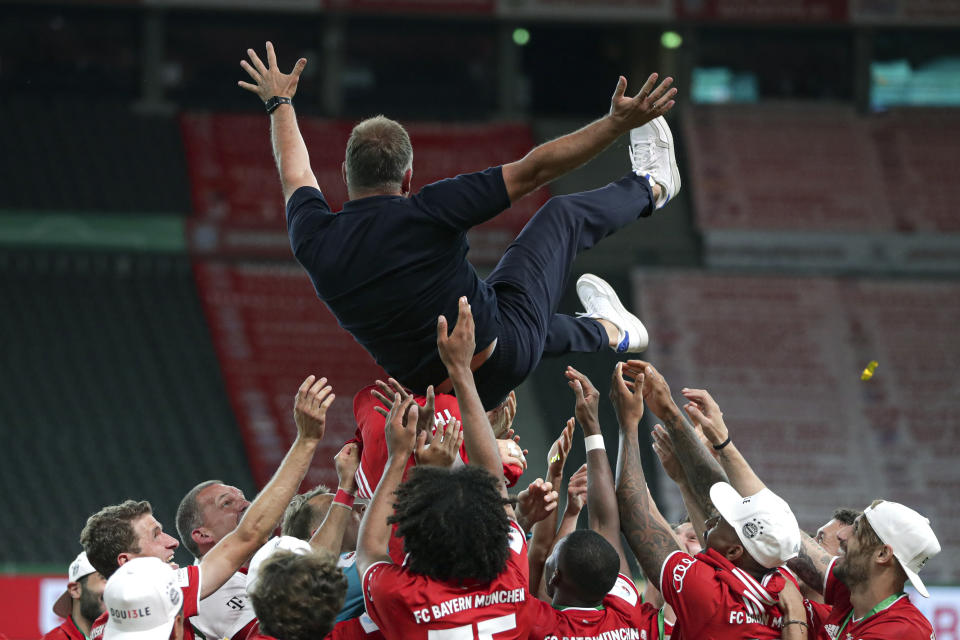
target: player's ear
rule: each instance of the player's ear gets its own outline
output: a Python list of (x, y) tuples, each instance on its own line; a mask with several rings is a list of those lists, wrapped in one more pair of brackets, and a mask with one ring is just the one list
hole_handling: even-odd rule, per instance
[(81, 596), (82, 588), (79, 582), (69, 582), (67, 589), (73, 599), (79, 599)]
[(341, 165), (341, 174), (345, 185), (349, 184), (348, 183), (347, 176), (347, 171), (346, 162), (344, 161)]
[(408, 168), (404, 173), (401, 184), (401, 191), (402, 195), (407, 196), (411, 193), (412, 179), (412, 168)]
[(732, 545), (725, 551), (724, 555), (726, 559), (733, 563), (737, 561), (744, 553), (744, 547), (741, 545)]
[(880, 545), (874, 553), (875, 562), (876, 560), (879, 564), (888, 565), (892, 563), (897, 563), (891, 547), (888, 545)]

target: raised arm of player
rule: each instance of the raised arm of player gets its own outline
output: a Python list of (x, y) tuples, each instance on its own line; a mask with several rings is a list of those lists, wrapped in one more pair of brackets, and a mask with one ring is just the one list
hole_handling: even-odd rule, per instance
[(392, 529), (387, 520), (393, 511), (393, 497), (402, 481), (407, 462), (414, 449), (419, 408), (411, 395), (402, 401), (400, 394), (396, 394), (386, 421), (385, 427), (388, 457), (386, 466), (359, 528), (357, 547), (357, 569), (360, 576), (364, 576), (368, 568), (376, 562), (392, 562), (387, 549)]
[[(439, 315), (437, 327), (437, 341), (439, 354), (453, 384), (458, 401), (463, 427), (465, 447), (470, 464), (482, 467), (498, 479), (501, 494), (506, 498), (508, 494), (503, 474), (502, 463), (492, 429), (479, 397), (470, 365), (475, 349), (475, 334), (473, 316), (466, 296), (460, 298), (457, 322), (452, 332), (448, 333), (446, 317)], [(504, 507), (510, 519), (515, 519), (513, 508), (508, 504)]]
[[(342, 545), (345, 532), (354, 510), (345, 504), (331, 501), (326, 515), (322, 523), (313, 534), (309, 542), (314, 549), (326, 551), (334, 555), (339, 555)], [(336, 470), (338, 477), (338, 489), (352, 495), (356, 494), (356, 482), (355, 475), (360, 463), (360, 451), (357, 442), (349, 442), (343, 446), (334, 458)]]
[(313, 458), (317, 446), (324, 435), (326, 414), (335, 397), (325, 378), (311, 375), (301, 385), (296, 395), (294, 409), (297, 436), (273, 477), (250, 505), (235, 529), (223, 538), (200, 560), (201, 574), (200, 599), (204, 598), (220, 588), (266, 541), (276, 527), (285, 509), (301, 484)]
[[(304, 186), (320, 187), (311, 168), (308, 152), (298, 126), (293, 104), (282, 104), (271, 113), (271, 138), (273, 151), (280, 177), (285, 203), (298, 188)], [(242, 59), (241, 66), (249, 75), (253, 83), (238, 81), (239, 86), (258, 95), (263, 102), (275, 97), (293, 98), (296, 93), (300, 76), (307, 63), (306, 58), (299, 58), (290, 74), (284, 74), (279, 70), (273, 45), (269, 40), (266, 44), (267, 65), (264, 64), (253, 49), (246, 50), (251, 62)]]
[[(586, 451), (588, 483), (587, 502), (590, 528), (605, 538), (617, 552), (620, 559), (620, 573), (627, 574), (629, 569), (620, 538), (620, 521), (613, 473), (610, 467), (605, 448), (599, 447)], [(565, 373), (569, 385), (574, 392), (576, 400), (575, 414), (583, 432), (585, 439), (591, 436), (602, 436), (598, 416), (599, 393), (588, 377), (569, 365)]]
[[(544, 566), (553, 546), (557, 528), (557, 510), (553, 509), (547, 517), (533, 525), (530, 531), (531, 539), (528, 548), (529, 580), (529, 589), (531, 593), (540, 598), (548, 601), (543, 580)], [(548, 452), (548, 465), (546, 479), (555, 487), (562, 487), (563, 470), (572, 442), (572, 433), (575, 427), (574, 418), (570, 418), (559, 436), (551, 446)]]
[(643, 414), (644, 400), (642, 393), (644, 377), (641, 372), (632, 383), (623, 378), (623, 363), (618, 363), (612, 377), (610, 397), (616, 411), (620, 428), (620, 444), (617, 464), (616, 487), (621, 528), (642, 569), (649, 580), (654, 580), (659, 584), (660, 572), (664, 562), (671, 553), (680, 550), (680, 546), (652, 498), (647, 486), (640, 459), (638, 430), (640, 420)]
[(742, 496), (753, 495), (766, 487), (755, 473), (732, 441), (728, 442), (729, 433), (718, 405), (707, 390), (684, 388), (681, 392), (688, 401), (683, 408), (692, 421), (700, 425), (711, 445), (722, 445), (727, 442), (719, 452), (716, 457), (729, 478), (731, 484)]
[(643, 397), (649, 408), (661, 421), (671, 438), (676, 456), (679, 460), (688, 479), (691, 492), (698, 499), (702, 512), (709, 518), (716, 512), (709, 497), (709, 490), (716, 482), (728, 482), (728, 478), (718, 463), (704, 446), (695, 430), (684, 418), (683, 414), (672, 399), (670, 389), (663, 376), (649, 363), (639, 360), (629, 360), (624, 369), (633, 375), (643, 374)]
[(654, 439), (653, 448), (669, 478), (677, 485), (680, 490), (682, 499), (690, 521), (702, 546), (705, 546), (706, 521), (707, 517), (701, 509), (700, 501), (696, 499), (691, 490), (685, 473), (675, 455), (672, 442), (669, 435), (660, 424), (656, 425), (652, 434)]
[(510, 201), (515, 202), (524, 196), (585, 163), (597, 155), (625, 133), (648, 122), (673, 108), (676, 89), (670, 89), (673, 79), (668, 77), (656, 87), (657, 73), (652, 73), (637, 94), (632, 97), (625, 95), (627, 84), (626, 77), (620, 76), (611, 100), (611, 108), (607, 115), (576, 131), (536, 147), (520, 160), (503, 166), (503, 177)]

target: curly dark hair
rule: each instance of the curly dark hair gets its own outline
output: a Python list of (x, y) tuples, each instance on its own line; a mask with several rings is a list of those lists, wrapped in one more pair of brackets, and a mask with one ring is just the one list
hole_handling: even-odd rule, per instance
[(558, 552), (557, 565), (561, 572), (567, 576), (567, 581), (576, 591), (577, 596), (581, 601), (601, 603), (606, 595), (613, 587), (617, 580), (620, 564), (619, 555), (612, 545), (601, 535), (589, 529), (574, 530), (564, 538)]
[(510, 525), (503, 506), (511, 502), (501, 494), (497, 479), (481, 467), (468, 466), (453, 470), (430, 466), (416, 466), (396, 492), (395, 511), (387, 521), (398, 526), (396, 534), (403, 539), (405, 553), (409, 554), (407, 565), (411, 572), (442, 580), (490, 582), (505, 569), (509, 551), (508, 540)]
[(324, 637), (333, 629), (336, 617), (343, 605), (347, 587), (347, 579), (337, 565), (337, 560), (332, 554), (321, 552), (302, 554), (282, 550), (275, 553), (262, 564), (256, 586), (250, 597), (259, 622), (261, 633), (282, 640), (314, 640)]
[(80, 541), (92, 566), (105, 578), (109, 578), (119, 567), (117, 560), (120, 553), (137, 553), (141, 552), (137, 535), (131, 523), (144, 515), (153, 513), (151, 505), (148, 501), (127, 500), (119, 505), (107, 506), (89, 517), (81, 533)]
[(833, 519), (846, 525), (853, 525), (856, 518), (862, 514), (862, 512), (858, 510), (849, 508), (837, 508), (833, 514)]

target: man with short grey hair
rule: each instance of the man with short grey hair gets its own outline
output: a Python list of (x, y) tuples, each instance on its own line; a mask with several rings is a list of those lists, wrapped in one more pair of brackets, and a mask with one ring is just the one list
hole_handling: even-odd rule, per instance
[[(535, 369), (542, 356), (605, 350), (642, 351), (649, 341), (645, 327), (622, 304), (609, 284), (587, 273), (577, 282), (577, 293), (587, 312), (577, 318), (557, 313), (575, 256), (626, 225), (661, 208), (681, 189), (671, 133), (662, 115), (674, 106), (671, 77), (656, 85), (657, 74), (651, 74), (636, 96), (626, 96), (627, 79), (619, 77), (608, 114), (572, 133), (540, 145), (515, 162), (435, 182), (413, 192), (412, 148), (403, 126), (380, 115), (358, 124), (351, 135), (342, 169), (350, 200), (335, 215), (321, 192), (291, 103), (307, 60), (301, 58), (289, 74), (280, 73), (272, 43), (267, 43), (267, 65), (251, 48), (241, 65), (253, 81), (238, 84), (259, 96), (271, 118), (272, 142), (286, 204), (288, 234), (294, 254), (311, 277), (317, 293), (339, 321), (390, 375), (419, 395), (432, 385), (445, 392), (451, 386), (435, 344), (437, 317), (456, 318), (460, 296), (468, 297), (476, 327), (476, 352), (470, 362), (484, 409), (493, 409)], [(526, 195), (589, 161), (629, 131), (631, 170), (625, 177), (597, 190), (552, 198), (533, 216), (488, 277), (482, 280), (467, 259), (467, 230), (493, 218)]]

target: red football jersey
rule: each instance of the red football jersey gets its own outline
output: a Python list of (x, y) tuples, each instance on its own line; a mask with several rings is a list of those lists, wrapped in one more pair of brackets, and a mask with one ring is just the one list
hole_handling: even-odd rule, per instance
[(896, 638), (898, 640), (934, 640), (935, 636), (931, 624), (909, 599), (906, 594), (900, 594), (874, 614), (866, 616), (855, 622), (852, 615), (853, 608), (850, 602), (850, 592), (846, 585), (832, 573), (837, 558), (833, 559), (827, 571), (824, 601), (833, 607), (823, 624), (817, 627), (817, 636), (819, 640), (867, 640)]
[[(602, 609), (569, 607), (559, 610), (535, 598), (529, 601), (531, 624), (528, 640), (571, 640), (605, 638), (620, 640), (662, 640), (658, 627), (659, 610), (650, 605), (641, 602), (641, 595), (631, 579), (621, 574), (614, 586), (604, 599)], [(669, 637), (671, 625), (665, 624), (664, 635)]]
[(370, 566), (363, 576), (364, 597), (367, 612), (388, 639), (451, 640), (509, 640), (527, 638), (530, 626), (524, 616), (529, 575), (526, 540), (522, 530), (515, 522), (511, 522), (507, 565), (501, 574), (491, 582), (475, 586), (461, 586), (453, 582), (439, 581), (411, 572), (403, 566), (381, 561)]
[[(374, 622), (365, 612), (361, 616), (336, 623), (332, 631), (324, 637), (324, 640), (383, 640), (384, 637)], [(260, 632), (258, 620), (247, 635), (245, 640), (275, 640), (272, 636), (266, 635)]]
[(681, 551), (675, 551), (665, 560), (660, 577), (660, 588), (665, 601), (673, 607), (676, 615), (675, 628), (682, 638), (704, 640), (716, 638), (725, 640), (738, 639), (773, 640), (781, 638), (782, 614), (763, 584), (774, 574), (768, 574), (764, 581), (758, 581), (744, 571), (735, 570), (735, 577), (742, 585), (742, 593), (736, 591), (728, 584), (718, 577), (719, 571), (709, 564)]
[[(195, 637), (192, 626), (185, 620), (198, 614), (200, 595), (200, 568), (197, 564), (178, 569), (177, 574), (178, 583), (183, 593), (183, 614), (185, 619), (183, 640), (194, 640)], [(91, 629), (90, 640), (100, 640), (103, 635), (104, 629), (109, 618), (109, 608), (94, 623)]]
[(71, 616), (67, 618), (61, 625), (51, 630), (40, 639), (42, 640), (86, 640), (83, 632), (77, 628)]

